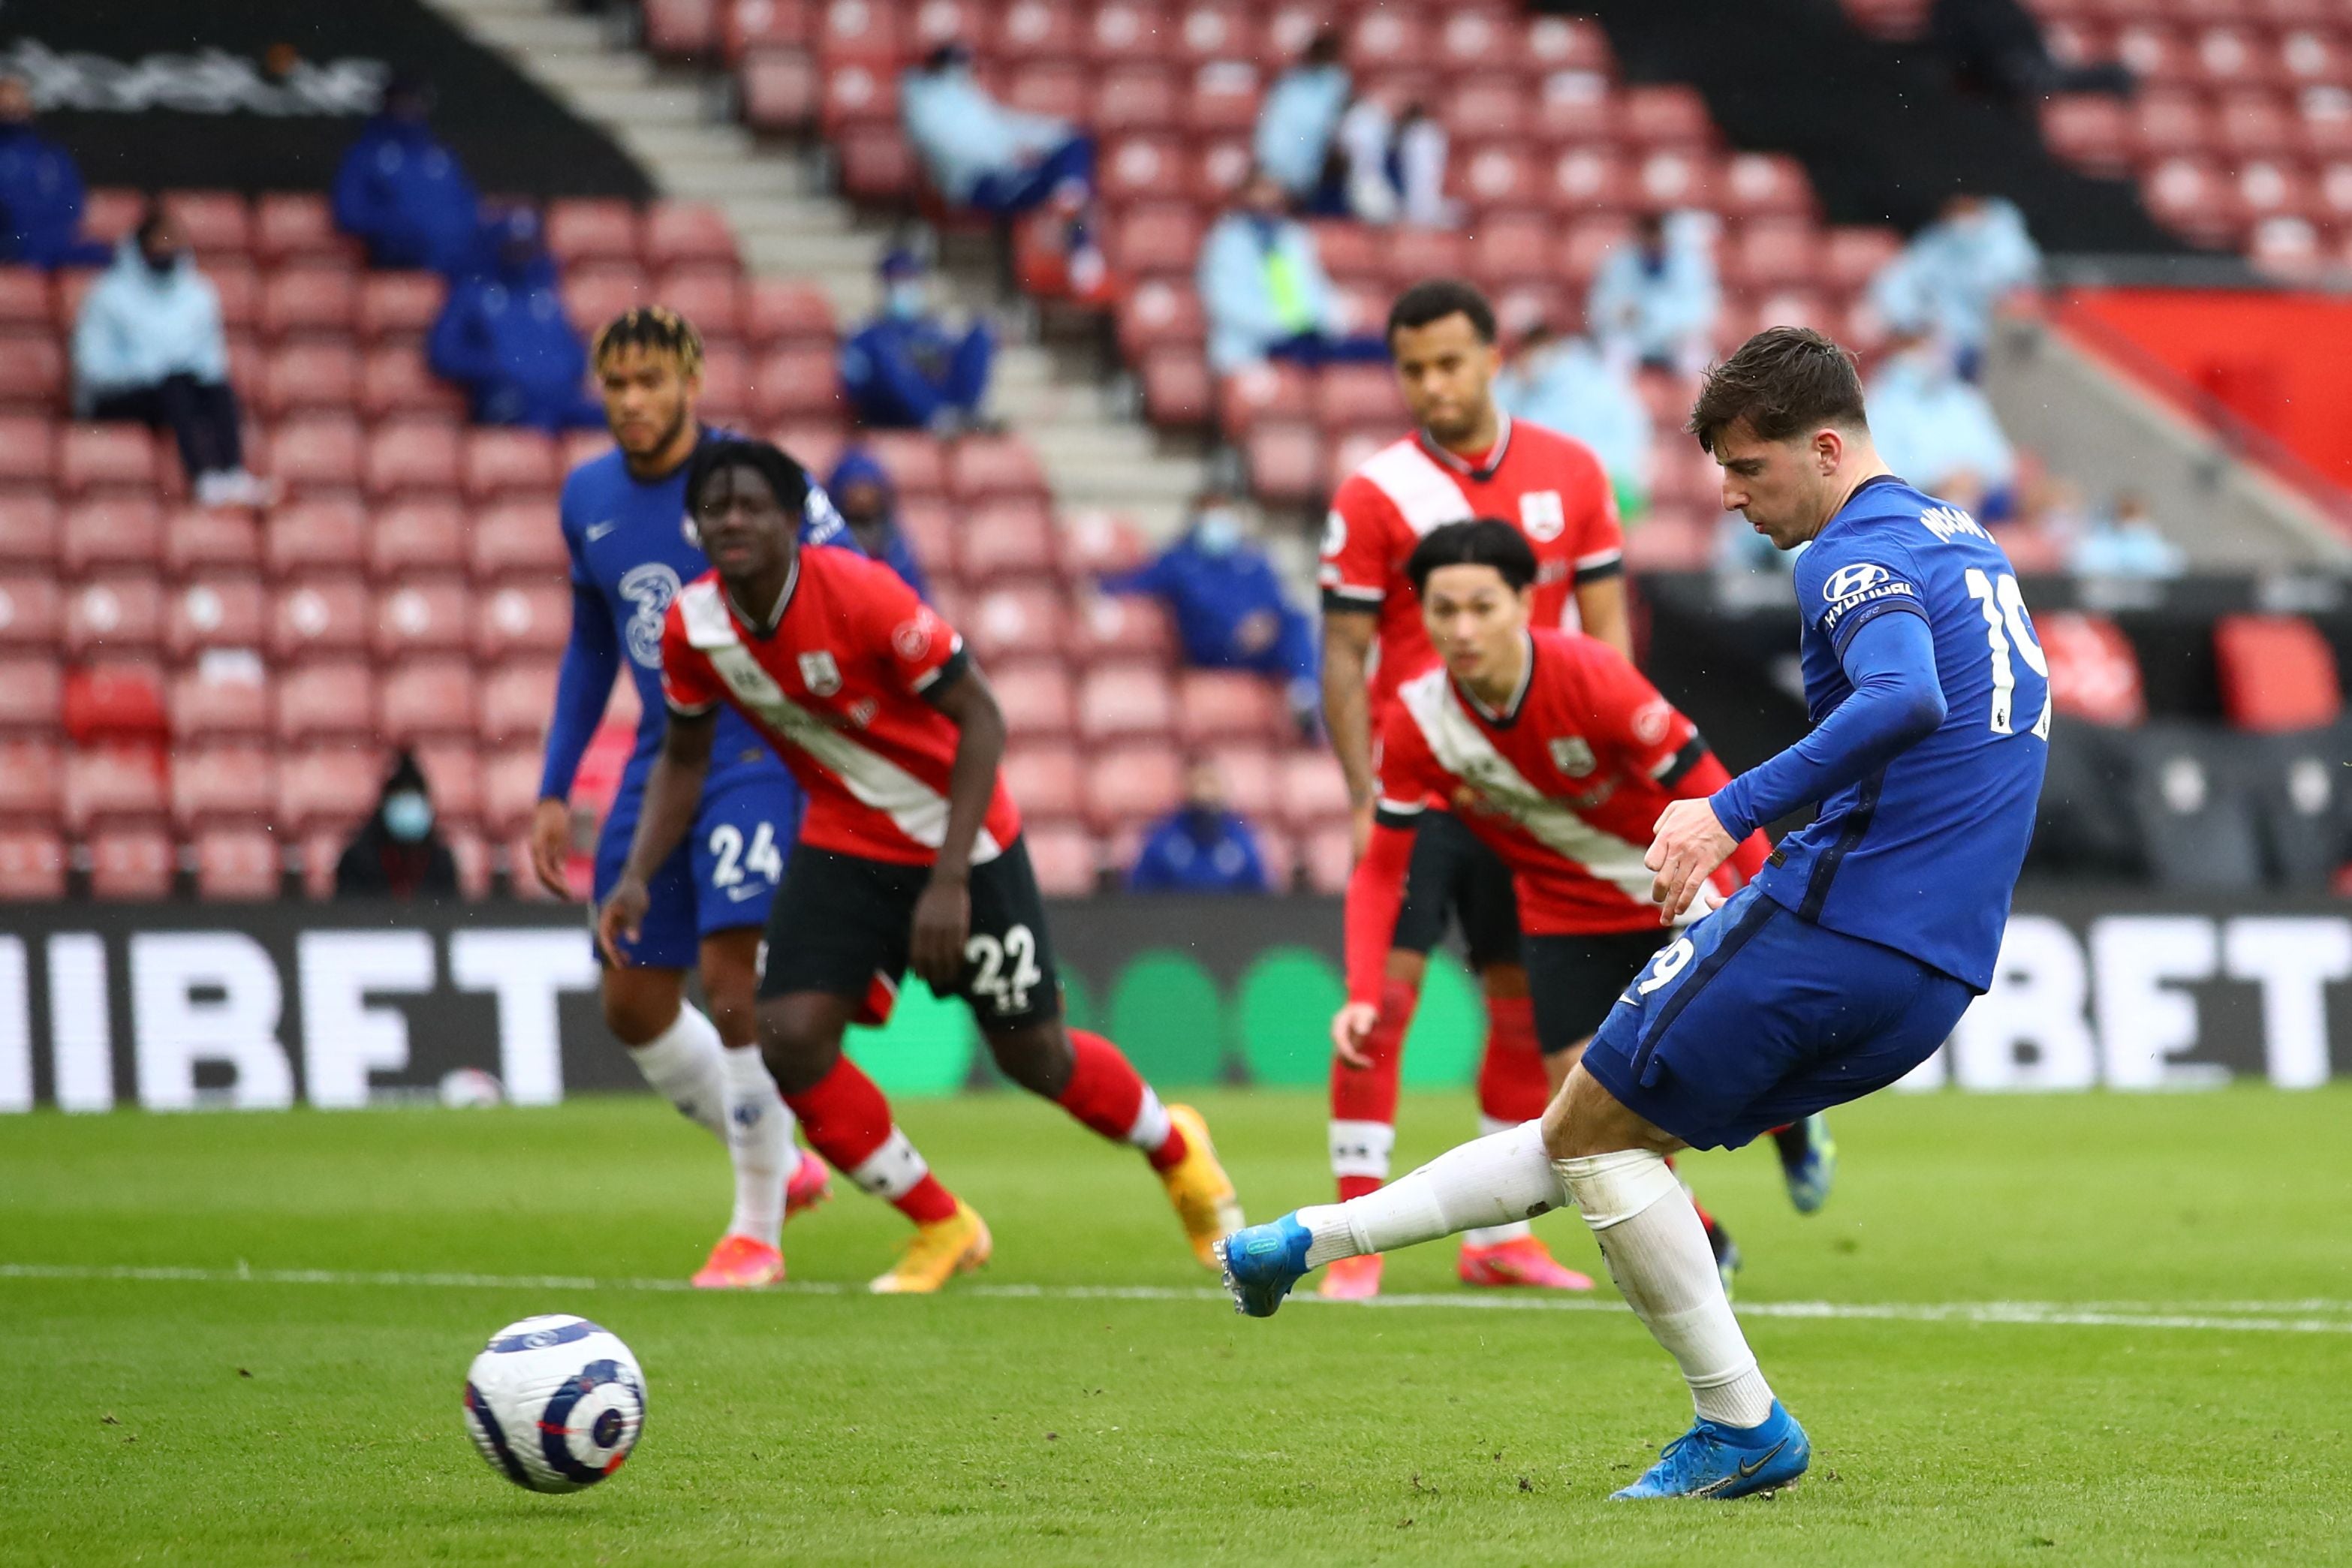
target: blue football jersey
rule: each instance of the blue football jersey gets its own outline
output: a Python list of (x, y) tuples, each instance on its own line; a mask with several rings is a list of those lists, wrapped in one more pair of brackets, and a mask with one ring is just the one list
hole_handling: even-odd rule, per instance
[[(642, 482), (630, 474), (618, 448), (578, 466), (568, 476), (560, 500), (561, 527), (571, 559), (573, 583), (601, 594), (611, 614), (629, 675), (637, 688), (643, 712), (627, 777), (633, 783), (650, 766), (666, 729), (666, 708), (660, 685), (662, 629), (667, 610), (682, 586), (709, 570), (709, 560), (688, 532), (685, 503), (687, 464), (658, 481)], [(780, 758), (733, 710), (721, 708), (712, 753), (711, 778), (749, 767), (785, 772)], [(801, 533), (803, 543), (835, 543), (847, 528), (824, 491), (812, 476)], [(705, 431), (706, 442), (724, 433)]]
[(1940, 727), (1874, 774), (1822, 801), (1817, 820), (1783, 841), (1758, 880), (1763, 893), (1820, 925), (1898, 949), (1980, 991), (1990, 987), (2015, 881), (2027, 851), (2046, 761), (2051, 711), (2047, 665), (2006, 554), (1975, 519), (1889, 476), (1865, 482), (1796, 560), (1794, 579), (1802, 622), (1801, 660), (1810, 718), (1817, 725), (1853, 693), (1839, 656), (1858, 629), (1881, 614), (1917, 614), (1929, 622), (1947, 715)]

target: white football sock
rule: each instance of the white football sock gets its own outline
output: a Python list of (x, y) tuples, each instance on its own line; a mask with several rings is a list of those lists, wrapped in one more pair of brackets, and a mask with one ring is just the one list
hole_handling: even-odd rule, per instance
[(1311, 1267), (1365, 1253), (1387, 1251), (1479, 1226), (1500, 1226), (1541, 1214), (1568, 1201), (1544, 1146), (1540, 1124), (1532, 1122), (1460, 1145), (1375, 1192), (1342, 1204), (1302, 1208), (1296, 1216), (1313, 1237), (1307, 1260)]
[(1330, 1165), (1334, 1178), (1360, 1176), (1384, 1183), (1389, 1177), (1395, 1136), (1394, 1125), (1383, 1122), (1334, 1119), (1328, 1123)]
[[(1530, 1235), (1533, 1228), (1528, 1221), (1521, 1219), (1504, 1225), (1476, 1228), (1462, 1233), (1465, 1246), (1487, 1247)], [(1518, 1124), (1482, 1113), (1479, 1117), (1479, 1131), (1483, 1137), (1509, 1130)]]
[(706, 1016), (689, 1004), (683, 1004), (674, 1023), (652, 1040), (630, 1050), (630, 1055), (647, 1082), (687, 1115), (725, 1143), (727, 1139), (728, 1084), (722, 1043), (717, 1029)]
[(1557, 1174), (1595, 1236), (1620, 1291), (1655, 1338), (1679, 1363), (1700, 1417), (1730, 1427), (1749, 1428), (1768, 1419), (1773, 1397), (1732, 1312), (1704, 1230), (1689, 1196), (1662, 1156), (1645, 1149), (1558, 1160)]
[(785, 1183), (803, 1156), (793, 1143), (796, 1118), (783, 1102), (756, 1045), (727, 1048), (723, 1053), (729, 1092), (729, 1147), (735, 1175), (735, 1203), (728, 1231), (750, 1237), (772, 1247), (779, 1245), (785, 1207)]

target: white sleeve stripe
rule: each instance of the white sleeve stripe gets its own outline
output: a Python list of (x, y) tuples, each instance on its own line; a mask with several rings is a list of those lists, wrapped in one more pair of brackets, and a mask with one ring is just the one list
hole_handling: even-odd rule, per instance
[(1376, 802), (1376, 810), (1394, 815), (1414, 815), (1425, 810), (1425, 801), (1402, 802), (1381, 796)]
[(1612, 548), (1575, 559), (1574, 565), (1580, 571), (1622, 560), (1623, 553), (1622, 548)]
[(697, 717), (710, 712), (720, 706), (717, 701), (693, 706), (682, 704), (666, 695), (665, 704), (669, 713), (687, 717)]
[(1385, 600), (1386, 594), (1382, 589), (1362, 587), (1348, 584), (1343, 581), (1326, 585), (1325, 591), (1336, 596), (1378, 603)]
[(947, 666), (943, 663), (925, 672), (916, 678), (911, 689), (918, 693), (923, 692), (935, 684)]

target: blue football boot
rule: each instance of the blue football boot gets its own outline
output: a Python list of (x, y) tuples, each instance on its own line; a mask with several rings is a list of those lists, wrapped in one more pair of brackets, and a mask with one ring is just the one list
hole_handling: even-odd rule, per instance
[(1810, 1445), (1804, 1432), (1776, 1398), (1766, 1421), (1752, 1428), (1730, 1428), (1702, 1418), (1662, 1450), (1661, 1458), (1639, 1479), (1612, 1495), (1616, 1500), (1680, 1497), (1701, 1497), (1727, 1500), (1793, 1485), (1810, 1466)]
[(1825, 1116), (1818, 1112), (1777, 1134), (1775, 1141), (1790, 1203), (1801, 1215), (1820, 1211), (1830, 1196), (1837, 1168), (1837, 1147)]
[(1309, 1231), (1291, 1214), (1272, 1222), (1244, 1227), (1216, 1244), (1223, 1285), (1232, 1292), (1238, 1313), (1270, 1318), (1298, 1279), (1307, 1272), (1307, 1256), (1311, 1239)]

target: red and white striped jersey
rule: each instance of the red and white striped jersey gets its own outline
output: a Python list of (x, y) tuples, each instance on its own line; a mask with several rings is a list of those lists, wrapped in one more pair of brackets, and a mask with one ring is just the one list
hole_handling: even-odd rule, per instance
[[(1402, 680), (1381, 729), (1377, 752), (1380, 823), (1391, 828), (1409, 827), (1430, 802), (1444, 803), (1514, 871), (1523, 929), (1536, 935), (1613, 933), (1652, 927), (1659, 915), (1649, 896), (1654, 875), (1643, 863), (1657, 818), (1674, 799), (1706, 797), (1728, 779), (1691, 723), (1613, 648), (1580, 632), (1534, 629), (1520, 689), (1507, 711), (1492, 712), (1457, 686), (1442, 664), (1429, 664)], [(1770, 847), (1759, 831), (1744, 843), (1715, 877), (1716, 894), (1727, 897), (1759, 869)]]
[[(801, 546), (780, 602), (763, 622), (734, 603), (714, 570), (681, 589), (666, 619), (662, 644), (663, 692), (673, 712), (694, 716), (725, 701), (742, 714), (785, 761), (808, 798), (799, 839), (813, 847), (892, 862), (927, 864), (936, 860), (948, 820), (948, 783), (959, 738), (958, 726), (927, 701), (923, 693), (960, 674), (967, 663), (961, 638), (890, 570), (852, 549)], [(975, 863), (994, 859), (1021, 831), (1018, 812), (1000, 778), (972, 854)]]
[(1377, 661), (1370, 682), (1370, 713), (1375, 727), (1402, 676), (1426, 664), (1433, 653), (1403, 566), (1422, 537), (1442, 524), (1490, 517), (1518, 525), (1532, 545), (1538, 565), (1534, 608), (1537, 625), (1578, 626), (1573, 589), (1622, 571), (1622, 534), (1612, 487), (1598, 457), (1581, 442), (1505, 415), (1497, 444), (1475, 467), (1418, 434), (1397, 441), (1370, 456), (1339, 486), (1333, 497), (1321, 549), (1319, 580), (1326, 610), (1371, 612), (1378, 616)]

